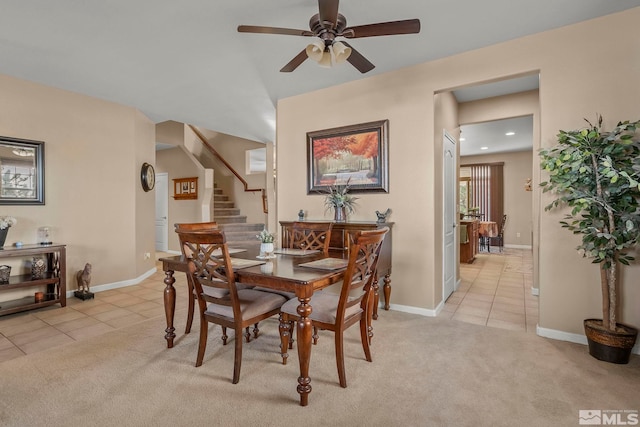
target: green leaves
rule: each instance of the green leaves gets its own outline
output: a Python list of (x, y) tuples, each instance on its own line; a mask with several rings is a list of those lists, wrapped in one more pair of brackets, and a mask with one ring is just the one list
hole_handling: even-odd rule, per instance
[(582, 235), (582, 243), (578, 248), (587, 256), (593, 258), (593, 262), (600, 263), (606, 268), (618, 261), (625, 264), (634, 259), (624, 252), (638, 244), (640, 221), (640, 141), (635, 131), (640, 128), (640, 121), (631, 122), (627, 121), (621, 122), (611, 131), (602, 130), (602, 117), (598, 115), (597, 126), (587, 120), (588, 128), (578, 130), (558, 132), (558, 145), (552, 148), (540, 150), (541, 169), (548, 174), (548, 179), (540, 184), (544, 192), (550, 192), (558, 196), (544, 208), (548, 211), (562, 206), (572, 208), (560, 225), (573, 233)]

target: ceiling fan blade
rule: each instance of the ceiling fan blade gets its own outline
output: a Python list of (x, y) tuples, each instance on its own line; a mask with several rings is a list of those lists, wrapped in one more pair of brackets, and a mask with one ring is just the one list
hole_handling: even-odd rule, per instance
[(346, 42), (341, 42), (347, 46), (351, 49), (351, 53), (347, 59), (348, 62), (350, 63), (363, 74), (367, 72), (372, 70), (375, 66), (354, 48)]
[(339, 0), (318, 0), (319, 10), (319, 18), (321, 23), (328, 22), (332, 24), (330, 28), (335, 28), (338, 20), (338, 14)]
[(412, 19), (410, 20), (394, 21), (388, 22), (364, 25), (345, 28), (342, 35), (347, 38), (358, 38), (389, 35), (411, 34), (420, 33), (420, 19)]
[(312, 36), (314, 35), (311, 31), (307, 30), (303, 30), (284, 28), (274, 27), (258, 26), (244, 25), (240, 25), (237, 29), (238, 32), (245, 33), (275, 34), (285, 35), (308, 36)]
[(291, 72), (293, 71), (306, 60), (308, 56), (307, 57), (306, 49), (304, 49), (280, 70), (280, 72)]

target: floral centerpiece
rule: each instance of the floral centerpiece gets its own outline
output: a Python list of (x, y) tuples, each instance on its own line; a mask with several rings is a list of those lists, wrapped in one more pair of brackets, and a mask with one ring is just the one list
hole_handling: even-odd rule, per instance
[(4, 244), (7, 236), (8, 230), (11, 226), (15, 225), (17, 222), (16, 218), (11, 216), (0, 216), (0, 248), (4, 247)]
[(326, 210), (333, 209), (334, 211), (334, 220), (340, 222), (346, 221), (347, 215), (354, 212), (357, 198), (348, 193), (350, 186), (349, 187), (350, 177), (344, 185), (333, 185), (329, 186), (325, 200)]
[(263, 229), (256, 237), (260, 240), (261, 243), (273, 243), (274, 241), (274, 234), (269, 233), (267, 229)]
[(258, 234), (255, 236), (261, 241), (260, 250), (260, 257), (265, 258), (270, 258), (273, 256), (274, 248), (274, 238), (276, 237), (265, 228)]
[(0, 230), (3, 230), (8, 228), (16, 224), (17, 222), (16, 218), (11, 216), (0, 216)]

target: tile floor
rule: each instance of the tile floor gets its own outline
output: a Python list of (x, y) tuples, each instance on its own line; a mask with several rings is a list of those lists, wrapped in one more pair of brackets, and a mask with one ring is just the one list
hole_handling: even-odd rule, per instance
[[(21, 356), (94, 336), (155, 317), (164, 316), (163, 298), (164, 274), (159, 263), (157, 272), (137, 285), (95, 293), (95, 299), (83, 301), (73, 297), (67, 299), (67, 306), (63, 308), (56, 306), (0, 317), (0, 363)], [(532, 264), (531, 251), (506, 249), (502, 254), (479, 254), (475, 263), (461, 265), (461, 283), (459, 289), (450, 296), (439, 316), (447, 316), (452, 319), (495, 327), (535, 332), (538, 313), (537, 297), (531, 296)], [(177, 312), (186, 308), (186, 277), (182, 274), (176, 274)], [(184, 322), (176, 313), (176, 330), (184, 328)]]
[[(155, 317), (164, 316), (163, 293), (165, 286), (163, 282), (164, 274), (159, 263), (158, 272), (136, 285), (95, 293), (94, 299), (83, 301), (74, 297), (67, 298), (67, 306), (62, 308), (58, 305), (11, 315), (0, 317), (0, 363), (18, 357), (68, 343), (81, 340)], [(186, 281), (185, 275), (177, 273), (175, 286), (178, 294), (176, 309), (186, 308)], [(184, 320), (176, 325), (180, 328), (184, 328)]]
[(525, 331), (535, 333), (538, 320), (538, 297), (531, 294), (532, 275), (533, 267), (531, 250), (505, 248), (503, 252), (480, 252), (472, 264), (461, 264), (460, 270), (461, 280), (460, 286), (447, 300), (444, 308), (439, 315), (460, 321), (500, 328)]

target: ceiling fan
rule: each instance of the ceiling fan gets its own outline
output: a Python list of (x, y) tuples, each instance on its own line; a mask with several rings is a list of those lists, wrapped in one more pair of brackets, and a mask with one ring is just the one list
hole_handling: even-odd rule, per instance
[(312, 16), (309, 22), (310, 30), (302, 30), (273, 27), (242, 25), (238, 26), (237, 32), (288, 35), (292, 35), (318, 38), (304, 49), (279, 71), (284, 72), (292, 72), (309, 57), (317, 61), (322, 66), (330, 66), (334, 63), (339, 63), (346, 60), (362, 73), (372, 70), (375, 66), (349, 44), (335, 39), (341, 37), (348, 39), (388, 35), (411, 34), (420, 33), (420, 19), (403, 20), (348, 27), (344, 16), (338, 12), (339, 0), (318, 0), (319, 13)]

